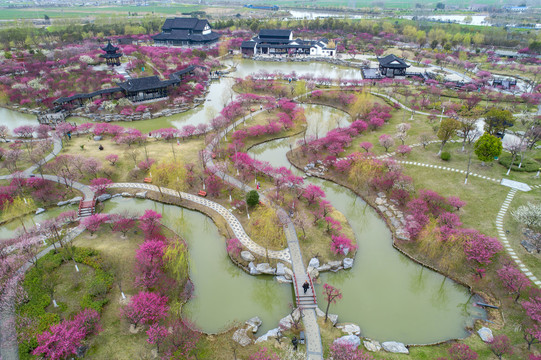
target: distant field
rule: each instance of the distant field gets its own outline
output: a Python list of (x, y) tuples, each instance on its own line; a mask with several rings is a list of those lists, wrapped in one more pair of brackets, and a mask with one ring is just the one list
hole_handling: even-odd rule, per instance
[(93, 16), (104, 17), (114, 15), (128, 15), (128, 13), (136, 13), (139, 15), (154, 13), (163, 14), (179, 14), (187, 12), (198, 11), (202, 9), (199, 5), (175, 5), (173, 6), (125, 6), (103, 7), (82, 7), (35, 8), (13, 9), (5, 8), (0, 10), (0, 20), (21, 19), (43, 19), (45, 14), (51, 18), (72, 17), (82, 17)]
[[(390, 8), (413, 9), (416, 3), (422, 4), (428, 7), (435, 7), (438, 2), (455, 6), (457, 5), (465, 9), (472, 4), (472, 0), (442, 0), (438, 1), (428, 0), (419, 0), (415, 1), (409, 0), (307, 0), (286, 0), (264, 1), (256, 1), (258, 0), (250, 2), (254, 4), (264, 4), (284, 6), (301, 7), (309, 6), (310, 7), (349, 7), (364, 8), (377, 6), (380, 7)], [(474, 4), (483, 4), (499, 6), (503, 5), (500, 0), (476, 0)], [(540, 7), (539, 3), (534, 7)], [(529, 2), (530, 7), (533, 2)]]
[[(171, 6), (158, 5), (142, 6), (111, 6), (89, 7), (78, 6), (70, 7), (38, 8), (1, 8), (8, 4), (4, 1), (0, 0), (0, 16), (0, 20), (33, 19), (43, 19), (44, 15), (54, 18), (104, 17), (128, 15), (128, 13), (136, 13), (140, 15), (150, 14), (177, 15), (188, 12), (199, 11), (205, 11), (209, 14), (218, 14), (220, 9), (232, 11), (235, 6), (225, 7), (221, 2), (219, 7), (209, 6), (172, 4)], [(339, 8), (344, 7), (370, 8), (375, 6), (389, 8), (412, 9), (416, 3), (420, 3), (430, 8), (435, 6), (440, 1), (426, 0), (419, 0), (415, 1), (407, 0), (313, 0), (309, 1), (303, 0), (246, 0), (246, 3), (284, 6), (289, 7), (308, 7), (312, 8), (323, 7)], [(475, 4), (485, 4), (501, 6), (500, 0), (476, 0)], [(472, 0), (453, 0), (452, 4), (467, 8)], [(452, 3), (448, 0), (440, 0), (444, 3)], [(237, 6), (237, 11), (242, 12), (241, 8)], [(541, 7), (541, 3), (535, 7)], [(212, 4), (212, 0), (208, 3)]]

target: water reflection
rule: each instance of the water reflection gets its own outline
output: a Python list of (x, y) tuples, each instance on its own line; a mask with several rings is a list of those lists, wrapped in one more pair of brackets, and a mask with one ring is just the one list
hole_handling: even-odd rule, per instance
[[(331, 312), (339, 315), (340, 321), (352, 321), (361, 327), (363, 335), (383, 341), (393, 340), (416, 344), (431, 343), (467, 335), (466, 326), (472, 325), (474, 319), (486, 316), (482, 309), (474, 307), (469, 299), (468, 289), (436, 273), (417, 264), (393, 248), (391, 234), (386, 225), (373, 209), (360, 198), (346, 188), (321, 179), (307, 178), (304, 183), (313, 183), (323, 188), (331, 204), (345, 215), (353, 230), (359, 247), (353, 269), (336, 273), (321, 273), (319, 283), (316, 287), (320, 308), (326, 305), (321, 284), (328, 283), (341, 289), (344, 297), (336, 304), (331, 305)], [(250, 153), (257, 153), (259, 159), (270, 162), (274, 166), (285, 166), (288, 162), (285, 156), (287, 149), (285, 138), (273, 142), (262, 144), (251, 149)], [(314, 129), (309, 122), (316, 117), (307, 117), (309, 128)]]
[(152, 209), (163, 214), (162, 223), (179, 233), (188, 243), (191, 259), (190, 276), (194, 285), (194, 297), (181, 310), (205, 332), (214, 333), (227, 328), (232, 323), (245, 321), (257, 315), (264, 321), (259, 334), (277, 326), (278, 320), (289, 313), (288, 303), (292, 301), (291, 288), (290, 284), (278, 284), (271, 276), (253, 277), (243, 272), (230, 261), (225, 249), (225, 240), (220, 234), (211, 219), (201, 213), (171, 205), (166, 205), (148, 200), (115, 198), (106, 202), (104, 213), (119, 213), (128, 209), (139, 214), (143, 213), (145, 209)]

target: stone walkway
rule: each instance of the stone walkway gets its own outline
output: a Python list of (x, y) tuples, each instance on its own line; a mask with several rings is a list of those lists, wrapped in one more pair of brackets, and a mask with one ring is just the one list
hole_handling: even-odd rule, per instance
[(428, 113), (420, 111), (415, 111), (412, 109), (406, 106), (396, 99), (388, 95), (370, 91), (371, 94), (377, 96), (385, 98), (389, 100), (394, 103), (398, 104), (401, 108), (405, 110), (413, 113), (416, 114), (428, 116), (434, 115), (437, 117), (443, 117), (447, 118), (448, 116), (447, 115), (435, 114)]
[[(47, 155), (40, 163), (40, 165), (43, 165), (58, 155), (62, 149), (62, 139), (55, 135), (54, 134), (52, 138), (53, 140), (53, 148), (52, 152)], [(39, 166), (36, 164), (30, 167), (23, 172), (24, 174), (28, 176), (33, 173), (37, 170)]]
[[(213, 210), (223, 217), (234, 232), (235, 236), (247, 249), (261, 257), (267, 257), (267, 250), (252, 240), (246, 233), (240, 222), (231, 212), (221, 205), (205, 198), (182, 192), (180, 192), (180, 197), (178, 192), (167, 188), (162, 187), (161, 190), (164, 194), (184, 199), (209, 208)], [(158, 192), (160, 191), (156, 185), (137, 183), (116, 183), (109, 185), (109, 188), (127, 188)], [(291, 263), (290, 253), (288, 249), (278, 251), (272, 250), (268, 250), (268, 257), (271, 258)]]
[[(512, 187), (506, 198), (496, 218), (496, 226), (500, 240), (511, 257), (515, 261), (519, 268), (537, 287), (541, 287), (541, 282), (524, 264), (518, 257), (516, 253), (511, 246), (505, 234), (503, 227), (503, 219), (513, 198), (518, 191), (530, 191), (527, 189), (541, 189), (541, 185), (529, 185), (516, 182), (518, 186), (513, 186), (513, 182), (505, 181), (507, 179), (497, 179), (470, 172), (470, 175), (476, 177), (499, 184), (503, 186)], [(416, 162), (395, 160), (401, 164), (420, 166), (429, 168), (466, 174), (466, 171), (452, 168), (429, 164)]]
[[(437, 165), (428, 164), (424, 163), (407, 161), (397, 160), (395, 161), (400, 164), (412, 165), (430, 168), (437, 169), (445, 171), (455, 172), (459, 173), (466, 174), (467, 170), (461, 170), (454, 168)], [(479, 177), (479, 178), (498, 183), (500, 183), (502, 179), (498, 179), (492, 178), (482, 175), (471, 172), (470, 171), (469, 175), (475, 177)]]
[[(300, 295), (299, 291), (305, 281), (309, 280), (304, 264), (296, 231), (292, 222), (285, 210), (273, 204), (264, 194), (260, 194), (260, 200), (267, 205), (276, 207), (278, 217), (282, 223), (288, 246), (290, 255), (290, 261), (295, 278), (294, 288), (296, 299)], [(317, 304), (315, 301), (313, 306), (303, 308), (303, 323), (305, 328), (307, 355), (307, 359), (312, 360), (323, 360), (323, 349), (321, 341), (320, 331), (315, 310)], [(225, 181), (243, 191), (248, 192), (255, 189), (239, 181), (239, 180), (216, 168), (211, 156), (213, 149), (228, 132), (233, 130), (239, 124), (266, 110), (259, 110), (238, 120), (230, 125), (220, 132), (206, 148), (205, 160), (208, 169), (212, 169), (214, 173)], [(313, 291), (312, 286), (308, 291), (307, 295), (312, 295)]]
[(518, 190), (516, 189), (511, 189), (508, 194), (504, 202), (501, 207), (496, 219), (496, 227), (500, 238), (505, 248), (505, 249), (518, 266), (521, 271), (538, 287), (541, 287), (541, 282), (524, 264), (518, 257), (516, 253), (511, 246), (506, 236), (503, 226), (503, 221), (504, 217), (513, 198)]

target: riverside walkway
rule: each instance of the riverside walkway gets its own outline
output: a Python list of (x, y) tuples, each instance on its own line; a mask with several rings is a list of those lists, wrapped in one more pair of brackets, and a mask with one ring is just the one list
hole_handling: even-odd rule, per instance
[[(281, 222), (287, 241), (289, 251), (294, 278), (293, 285), (297, 301), (297, 307), (302, 309), (304, 329), (305, 327), (307, 355), (307, 360), (323, 360), (323, 351), (319, 326), (317, 322), (317, 316), (316, 312), (317, 304), (317, 299), (314, 293), (313, 284), (309, 289), (305, 295), (302, 290), (302, 286), (305, 281), (312, 282), (305, 268), (296, 231), (290, 218), (284, 209), (275, 205), (264, 195), (260, 193), (260, 200), (265, 204), (276, 208), (277, 215)], [(248, 192), (254, 189), (231, 176), (216, 167), (211, 156), (213, 150), (224, 137), (239, 124), (266, 110), (259, 110), (236, 121), (218, 133), (218, 134), (209, 144), (205, 150), (205, 158), (206, 166), (218, 176), (231, 185), (245, 192)]]

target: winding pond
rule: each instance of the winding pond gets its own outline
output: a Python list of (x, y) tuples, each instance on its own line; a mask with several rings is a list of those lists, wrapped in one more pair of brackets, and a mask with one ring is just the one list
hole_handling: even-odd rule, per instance
[[(116, 124), (127, 127), (137, 128), (144, 133), (156, 129), (172, 127), (180, 128), (186, 125), (197, 125), (201, 123), (209, 123), (230, 100), (233, 94), (232, 87), (235, 78), (242, 78), (261, 71), (272, 72), (278, 71), (287, 74), (294, 72), (299, 76), (312, 74), (317, 77), (357, 79), (362, 79), (361, 71), (357, 69), (342, 67), (323, 62), (264, 62), (245, 59), (236, 61), (228, 60), (225, 64), (229, 66), (236, 65), (236, 71), (210, 84), (206, 100), (202, 105), (183, 113), (177, 114), (171, 116), (133, 122), (115, 122)], [(23, 125), (37, 125), (36, 116), (24, 114), (11, 110), (0, 108), (0, 117), (10, 129)], [(67, 121), (78, 123), (90, 122), (90, 119), (69, 117)]]
[[(449, 339), (467, 336), (466, 326), (471, 326), (476, 318), (485, 318), (484, 310), (473, 306), (468, 289), (430, 270), (418, 265), (393, 248), (391, 233), (385, 223), (372, 208), (350, 190), (329, 181), (309, 177), (305, 181), (319, 186), (325, 190), (327, 200), (346, 216), (353, 230), (359, 247), (352, 270), (335, 273), (322, 273), (317, 288), (319, 306), (324, 309), (325, 303), (321, 284), (328, 283), (341, 289), (344, 297), (336, 304), (331, 305), (331, 312), (339, 315), (339, 321), (359, 323), (363, 335), (382, 341), (395, 340), (410, 344), (427, 344)], [(267, 161), (274, 166), (286, 166), (299, 175), (303, 174), (289, 163), (285, 155), (294, 139), (280, 139), (253, 147), (248, 153), (260, 160)], [(311, 105), (306, 107), (305, 111), (308, 122), (307, 133), (315, 134), (321, 114), (327, 119), (326, 124), (330, 125), (347, 122), (348, 115), (335, 109)]]
[[(467, 289), (409, 260), (392, 247), (391, 233), (381, 218), (360, 198), (347, 189), (327, 181), (310, 178), (306, 182), (319, 185), (326, 191), (328, 200), (347, 217), (354, 231), (359, 247), (354, 267), (349, 271), (321, 274), (321, 283), (327, 282), (342, 289), (344, 298), (331, 308), (331, 312), (339, 314), (340, 321), (350, 321), (359, 324), (364, 335), (383, 341), (388, 340), (425, 344), (466, 335), (465, 327), (476, 318), (485, 316), (483, 311), (472, 306)], [(270, 277), (253, 277), (246, 274), (231, 263), (225, 251), (224, 240), (211, 220), (200, 213), (147, 200), (115, 198), (106, 203), (105, 212), (119, 212), (126, 210), (142, 213), (146, 209), (153, 209), (163, 214), (163, 223), (179, 233), (189, 244), (192, 261), (190, 272), (195, 286), (195, 297), (185, 306), (184, 311), (203, 331), (211, 333), (225, 329), (232, 321), (243, 321), (253, 316), (261, 316), (263, 323), (260, 333), (277, 326), (277, 321), (289, 312), (288, 303), (293, 302), (291, 286), (278, 284)], [(121, 124), (147, 131), (159, 128), (207, 122), (230, 100), (233, 78), (224, 78), (210, 85), (208, 99), (201, 107), (171, 117)], [(232, 77), (242, 77), (260, 70), (303, 73), (336, 78), (360, 77), (360, 70), (339, 68), (326, 63), (265, 63), (242, 59)], [(346, 125), (350, 120), (347, 114), (329, 107), (305, 105), (308, 123), (307, 134), (322, 136), (332, 128)], [(298, 138), (289, 138), (272, 141), (252, 148), (250, 154), (275, 166), (291, 167), (285, 155)], [(10, 128), (33, 122), (31, 116), (0, 108), (0, 115)], [(320, 284), (317, 289), (320, 306), (325, 307)], [(0, 238), (10, 230), (1, 226)]]
[(119, 213), (126, 211), (140, 215), (148, 208), (162, 214), (162, 223), (174, 231), (187, 241), (190, 254), (190, 276), (194, 284), (194, 297), (184, 306), (183, 311), (202, 331), (209, 333), (215, 333), (228, 328), (234, 321), (243, 322), (254, 316), (259, 316), (263, 322), (257, 334), (261, 334), (277, 326), (278, 321), (289, 313), (289, 304), (293, 302), (293, 290), (289, 284), (280, 284), (274, 280), (272, 276), (250, 276), (233, 264), (226, 253), (224, 237), (220, 235), (216, 226), (210, 218), (198, 212), (171, 205), (162, 204), (154, 201), (129, 198), (114, 198), (105, 203), (104, 213)]

